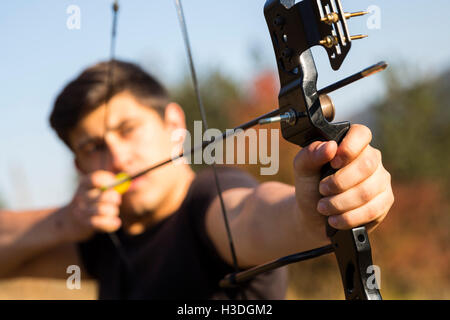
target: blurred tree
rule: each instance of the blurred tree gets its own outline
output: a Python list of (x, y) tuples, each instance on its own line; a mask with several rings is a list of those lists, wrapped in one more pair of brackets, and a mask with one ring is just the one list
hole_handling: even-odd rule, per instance
[[(375, 123), (374, 130), (374, 141), (382, 149), (384, 162), (395, 174), (396, 178), (401, 181), (416, 181), (424, 179), (450, 183), (450, 110), (449, 106), (450, 96), (450, 71), (438, 77), (424, 77), (404, 69), (394, 68), (387, 75), (386, 81), (387, 93), (384, 99), (373, 106)], [(411, 84), (404, 84), (404, 79), (414, 79)]]
[(6, 206), (6, 205), (2, 197), (0, 195), (0, 209), (7, 207)]
[(385, 282), (389, 298), (446, 299), (450, 296), (450, 236), (448, 229), (450, 222), (449, 210), (450, 164), (450, 70), (438, 76), (427, 76), (409, 67), (399, 66), (390, 69), (385, 80), (387, 90), (386, 95), (369, 110), (373, 119), (374, 144), (382, 151), (384, 164), (392, 174), (394, 192), (396, 200), (387, 218), (374, 235), (373, 240), (377, 243), (377, 247), (384, 248), (377, 260), (383, 266)]
[[(206, 113), (208, 124), (211, 128), (215, 128), (224, 129), (230, 127), (230, 120), (229, 113), (226, 107), (236, 101), (240, 100), (242, 96), (241, 88), (241, 84), (237, 81), (226, 75), (217, 69), (212, 70), (208, 70), (199, 77), (199, 86), (201, 95)], [(186, 74), (180, 81), (170, 88), (172, 99), (180, 104), (183, 108), (186, 114), (186, 120), (189, 131), (192, 129), (194, 120), (201, 120), (201, 116), (198, 108), (198, 104), (190, 74)]]
[[(217, 69), (209, 69), (202, 73), (199, 78), (199, 88), (206, 114), (206, 117), (209, 128), (216, 128), (222, 130), (233, 127), (231, 120), (229, 107), (234, 110), (235, 103), (243, 98), (242, 85), (236, 80), (226, 75)], [(180, 104), (185, 112), (186, 118), (187, 130), (192, 134), (192, 146), (196, 145), (193, 135), (194, 121), (201, 121), (201, 117), (195, 92), (192, 83), (191, 76), (187, 73), (181, 80), (170, 88), (172, 100)], [(192, 165), (195, 171), (205, 165)], [(205, 128), (203, 127), (203, 133)]]

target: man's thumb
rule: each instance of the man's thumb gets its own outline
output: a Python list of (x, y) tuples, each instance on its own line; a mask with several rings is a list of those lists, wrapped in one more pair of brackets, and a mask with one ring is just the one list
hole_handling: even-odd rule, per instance
[(301, 150), (296, 156), (294, 160), (294, 168), (295, 172), (298, 177), (309, 177), (318, 175), (322, 166), (333, 159), (337, 151), (337, 143), (334, 141), (325, 141), (327, 142), (316, 141)]

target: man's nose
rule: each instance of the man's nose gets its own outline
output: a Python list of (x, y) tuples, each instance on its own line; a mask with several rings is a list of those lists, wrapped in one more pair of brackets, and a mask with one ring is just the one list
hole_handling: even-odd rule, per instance
[(126, 144), (122, 142), (118, 139), (112, 136), (108, 136), (104, 139), (106, 140), (107, 150), (108, 166), (107, 170), (115, 173), (126, 172), (130, 169), (130, 164), (132, 157), (129, 149)]

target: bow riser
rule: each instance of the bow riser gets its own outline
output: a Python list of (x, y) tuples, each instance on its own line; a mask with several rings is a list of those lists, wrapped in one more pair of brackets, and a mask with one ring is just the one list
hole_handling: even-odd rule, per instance
[[(323, 113), (323, 107), (317, 88), (317, 82), (318, 74), (310, 48), (317, 45), (321, 45), (326, 49), (331, 66), (335, 70), (339, 69), (351, 48), (351, 38), (348, 33), (345, 15), (339, 0), (304, 0), (294, 5), (294, 1), (267, 0), (264, 12), (271, 37), (277, 62), (280, 81), (279, 106), (281, 113), (289, 113), (294, 115), (292, 119), (281, 122), (281, 130), (284, 138), (290, 142), (303, 147), (315, 141), (324, 141), (333, 140), (340, 143), (350, 128), (350, 122), (331, 123), (326, 120)], [(369, 280), (368, 269), (372, 264), (371, 247), (365, 226), (347, 230), (336, 230), (327, 223), (326, 232), (332, 243), (339, 267), (346, 298), (351, 299), (382, 299), (377, 287), (369, 288)], [(328, 164), (322, 168), (322, 179), (337, 172)], [(336, 41), (330, 45), (323, 41), (329, 37), (335, 37)], [(338, 19), (334, 22), (327, 21), (327, 16)]]

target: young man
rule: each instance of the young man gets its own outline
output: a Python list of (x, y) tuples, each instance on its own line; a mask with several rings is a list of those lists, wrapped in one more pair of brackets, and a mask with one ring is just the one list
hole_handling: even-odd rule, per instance
[[(122, 195), (113, 190), (103, 191), (99, 188), (115, 183), (115, 174), (122, 172), (131, 174), (171, 157), (175, 150), (181, 150), (183, 139), (174, 142), (172, 132), (185, 128), (184, 113), (179, 105), (169, 101), (166, 91), (157, 81), (133, 64), (115, 61), (112, 84), (108, 80), (110, 63), (101, 63), (89, 68), (66, 86), (56, 100), (50, 121), (57, 134), (73, 152), (76, 166), (82, 176), (73, 200), (62, 208), (16, 214), (9, 212), (0, 212), (0, 275), (9, 276), (19, 273), (28, 261), (48, 257), (48, 253), (55, 253), (47, 269), (52, 276), (65, 276), (67, 256), (79, 252), (79, 262), (100, 284), (100, 298), (151, 298), (160, 299), (183, 298), (225, 298), (234, 292), (225, 292), (218, 287), (218, 281), (233, 270), (231, 254), (212, 172), (208, 169), (196, 175), (187, 164), (168, 164), (133, 181), (128, 191)], [(365, 224), (370, 230), (376, 227), (385, 217), (393, 202), (389, 173), (383, 168), (380, 152), (370, 146), (371, 131), (363, 126), (354, 124), (339, 147), (333, 142), (315, 142), (298, 152), (293, 165), (295, 187), (274, 182), (258, 184), (251, 177), (236, 169), (218, 168), (219, 178), (240, 268), (246, 268), (289, 254), (326, 245), (329, 241), (325, 234), (325, 221), (335, 228), (345, 229)], [(244, 288), (248, 298), (284, 298), (287, 277), (283, 269), (257, 278)], [(320, 168), (329, 161), (340, 171), (320, 181)], [(121, 242), (117, 250), (107, 233), (115, 232)]]

